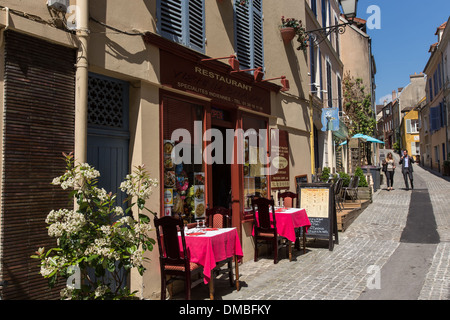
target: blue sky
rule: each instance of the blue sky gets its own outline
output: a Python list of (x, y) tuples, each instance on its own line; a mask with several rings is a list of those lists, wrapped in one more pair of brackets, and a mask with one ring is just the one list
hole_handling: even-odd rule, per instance
[(437, 42), (436, 29), (443, 23), (447, 21), (450, 15), (450, 0), (359, 0), (357, 16), (367, 20), (372, 16), (372, 12), (367, 13), (368, 6), (375, 5), (380, 8), (380, 29), (368, 29), (367, 32), (372, 39), (372, 49), (377, 68), (376, 79), (376, 104), (382, 104), (383, 97), (391, 95), (393, 90), (406, 86), (409, 82), (409, 75), (423, 71), (430, 55), (428, 51), (431, 44)]

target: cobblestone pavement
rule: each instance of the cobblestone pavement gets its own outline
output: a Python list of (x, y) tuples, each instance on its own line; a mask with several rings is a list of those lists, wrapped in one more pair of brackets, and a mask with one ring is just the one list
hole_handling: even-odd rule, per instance
[[(258, 262), (249, 261), (239, 266), (241, 290), (222, 289), (227, 285), (216, 283), (216, 297), (225, 300), (299, 300), (355, 300), (367, 289), (367, 284), (373, 281), (373, 272), (370, 267), (382, 268), (400, 245), (400, 238), (406, 223), (412, 191), (404, 191), (404, 181), (398, 168), (393, 191), (386, 191), (384, 185), (374, 194), (373, 201), (350, 226), (346, 231), (339, 233), (339, 244), (334, 246), (334, 251), (329, 251), (326, 243), (308, 241), (306, 255), (301, 251), (294, 250), (294, 258), (292, 262), (283, 257), (275, 266), (271, 257), (261, 257)], [(428, 188), (440, 239), (427, 273), (418, 300), (450, 300), (450, 182), (420, 167), (415, 165), (415, 181), (420, 181), (416, 188)], [(200, 294), (204, 297), (208, 295), (205, 287)]]

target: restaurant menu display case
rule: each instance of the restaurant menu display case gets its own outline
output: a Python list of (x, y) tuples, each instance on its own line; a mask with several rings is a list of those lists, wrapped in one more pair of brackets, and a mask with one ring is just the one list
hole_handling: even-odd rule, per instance
[[(203, 219), (205, 216), (206, 203), (205, 194), (205, 179), (203, 163), (195, 163), (194, 158), (194, 153), (202, 146), (196, 146), (195, 141), (171, 140), (173, 132), (178, 129), (185, 129), (194, 138), (194, 121), (201, 121), (203, 114), (203, 107), (180, 100), (169, 98), (164, 99), (163, 114), (164, 118), (163, 147), (164, 203), (164, 215), (180, 215), (186, 223), (191, 223), (198, 219)], [(177, 161), (175, 152), (178, 145), (179, 149), (190, 150), (191, 157), (190, 161)]]
[(260, 155), (266, 153), (266, 149), (260, 145), (261, 141), (259, 138), (259, 129), (267, 129), (267, 122), (263, 119), (252, 117), (244, 117), (244, 129), (246, 133), (244, 140), (244, 164), (243, 168), (244, 172), (244, 197), (245, 201), (244, 206), (244, 210), (249, 211), (251, 208), (251, 197), (255, 196), (267, 198), (269, 196), (268, 191), (268, 177), (262, 173), (265, 171), (261, 169), (265, 166), (261, 162)]

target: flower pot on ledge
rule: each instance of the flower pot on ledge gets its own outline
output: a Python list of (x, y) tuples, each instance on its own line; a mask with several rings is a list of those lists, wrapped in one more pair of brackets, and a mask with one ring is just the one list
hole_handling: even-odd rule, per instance
[(295, 36), (295, 29), (292, 27), (286, 27), (280, 29), (281, 35), (284, 43), (287, 44), (293, 40)]

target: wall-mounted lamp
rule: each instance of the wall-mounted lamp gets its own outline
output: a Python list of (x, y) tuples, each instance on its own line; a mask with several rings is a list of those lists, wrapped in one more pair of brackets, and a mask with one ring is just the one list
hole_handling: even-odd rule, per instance
[(285, 76), (280, 76), (282, 77), (278, 77), (269, 79), (262, 80), (261, 82), (269, 81), (279, 79), (281, 79), (282, 89), (279, 90), (283, 92), (290, 90), (289, 81)]
[(235, 70), (231, 71), (231, 73), (240, 72), (254, 71), (253, 77), (254, 75), (254, 81), (257, 82), (261, 82), (264, 75), (264, 72), (262, 71), (262, 67), (258, 67), (258, 68), (249, 69), (241, 70)]
[(236, 57), (235, 55), (231, 55), (227, 57), (213, 58), (203, 59), (201, 60), (202, 62), (207, 61), (217, 60), (228, 59), (228, 62), (231, 67), (233, 71), (231, 72), (238, 72), (240, 67), (239, 62)]

